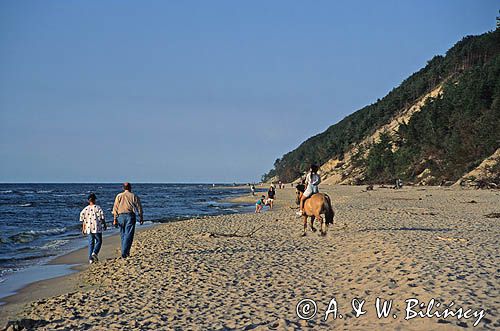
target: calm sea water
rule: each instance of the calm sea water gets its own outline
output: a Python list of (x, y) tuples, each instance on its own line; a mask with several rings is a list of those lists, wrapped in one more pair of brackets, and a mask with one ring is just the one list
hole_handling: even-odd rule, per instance
[[(32, 265), (42, 263), (57, 255), (65, 253), (84, 243), (80, 230), (79, 213), (87, 204), (86, 198), (91, 191), (97, 195), (97, 203), (105, 210), (109, 233), (118, 231), (111, 226), (112, 216), (111, 212), (115, 195), (121, 191), (121, 184), (0, 184), (0, 282), (7, 275)], [(166, 222), (183, 219), (211, 215), (233, 213), (243, 210), (249, 206), (226, 203), (221, 200), (248, 192), (248, 190), (225, 185), (216, 186), (200, 184), (134, 184), (133, 190), (142, 200), (145, 223)]]

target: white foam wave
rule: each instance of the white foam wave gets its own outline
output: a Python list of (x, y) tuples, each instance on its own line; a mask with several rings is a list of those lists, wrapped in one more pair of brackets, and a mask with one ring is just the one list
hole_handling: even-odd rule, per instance
[(54, 249), (64, 245), (69, 242), (67, 241), (69, 240), (64, 240), (60, 239), (62, 240), (55, 240), (47, 243), (40, 248), (43, 249)]

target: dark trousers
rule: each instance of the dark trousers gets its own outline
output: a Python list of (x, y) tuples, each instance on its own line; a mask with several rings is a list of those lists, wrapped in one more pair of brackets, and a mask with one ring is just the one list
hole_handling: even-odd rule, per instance
[(127, 213), (125, 214), (119, 214), (117, 220), (120, 228), (121, 242), (121, 254), (124, 259), (129, 256), (134, 236), (136, 220), (135, 214), (131, 213)]

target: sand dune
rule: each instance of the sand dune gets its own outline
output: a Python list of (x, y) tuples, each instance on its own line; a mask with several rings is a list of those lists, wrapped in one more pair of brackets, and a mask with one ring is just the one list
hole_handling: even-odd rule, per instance
[[(140, 329), (212, 330), (238, 330), (353, 329), (448, 330), (472, 328), (476, 318), (416, 318), (405, 320), (405, 299), (414, 298), (426, 303), (433, 298), (443, 304), (455, 303), (451, 308), (484, 309), (485, 315), (475, 329), (500, 329), (499, 269), (500, 219), (483, 216), (499, 211), (500, 192), (434, 188), (409, 188), (394, 190), (377, 188), (365, 193), (361, 187), (333, 186), (322, 188), (331, 195), (336, 213), (335, 222), (325, 238), (309, 231), (307, 237), (301, 237), (302, 224), (292, 211), (293, 190), (277, 190), (276, 210), (255, 214), (241, 214), (198, 219), (156, 226), (139, 233), (133, 246), (132, 257), (126, 260), (111, 258), (94, 265), (72, 278), (80, 284), (79, 290), (29, 303), (14, 316), (42, 330), (85, 329), (129, 330)], [(297, 302), (307, 298), (316, 301), (318, 312), (312, 320), (301, 320), (296, 313)], [(375, 303), (377, 298), (393, 301), (393, 309), (387, 318), (376, 318)], [(353, 298), (365, 299), (366, 314), (357, 318), (350, 305)], [(337, 320), (331, 314), (326, 322), (322, 319), (332, 297), (338, 304)], [(224, 236), (237, 233), (238, 237)]]

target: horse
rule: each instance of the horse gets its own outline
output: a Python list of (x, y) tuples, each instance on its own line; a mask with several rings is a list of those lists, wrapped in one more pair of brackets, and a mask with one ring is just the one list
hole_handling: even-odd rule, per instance
[[(316, 217), (320, 222), (320, 235), (325, 236), (327, 232), (328, 225), (333, 224), (334, 214), (335, 214), (331, 204), (331, 199), (327, 194), (321, 193), (317, 193), (310, 196), (304, 203), (304, 212), (303, 219), (304, 229), (303, 236), (306, 236), (307, 222), (307, 218), (311, 216), (311, 221), (310, 225), (313, 232), (315, 232), (314, 221)], [(296, 203), (300, 206), (300, 201), (303, 195), (303, 191), (296, 189)], [(323, 214), (325, 215), (324, 219), (320, 216)]]

